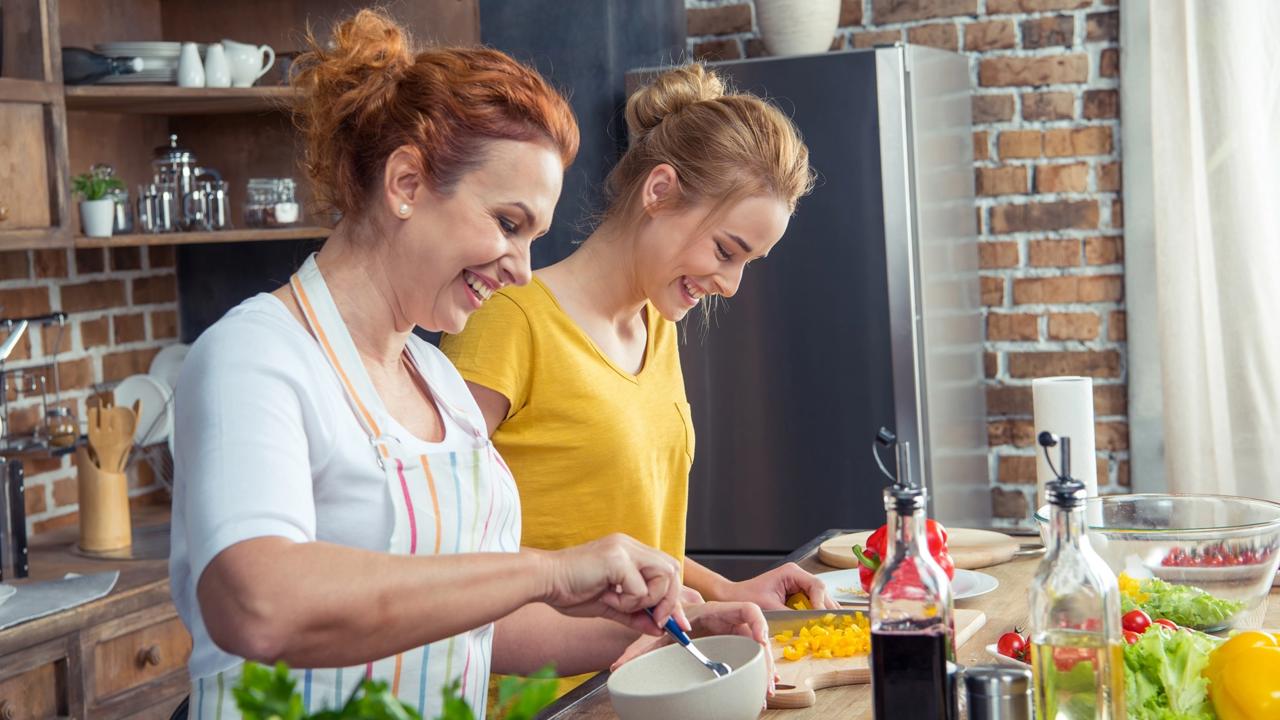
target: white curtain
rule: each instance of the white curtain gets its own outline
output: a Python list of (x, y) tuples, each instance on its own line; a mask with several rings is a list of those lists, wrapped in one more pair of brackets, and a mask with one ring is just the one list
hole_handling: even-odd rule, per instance
[[(1130, 243), (1151, 242), (1151, 247), (1126, 261), (1149, 257), (1154, 267), (1128, 267), (1126, 274), (1153, 273), (1154, 301), (1130, 303), (1155, 310), (1146, 317), (1130, 315), (1130, 325), (1147, 322), (1137, 335), (1152, 338), (1158, 351), (1164, 470), (1169, 491), (1227, 493), (1280, 501), (1280, 0), (1153, 0), (1132, 19), (1145, 23), (1148, 58), (1148, 107), (1138, 106), (1150, 126), (1149, 148), (1126, 146), (1125, 154), (1149, 152), (1149, 188), (1132, 188), (1127, 166), (1124, 194), (1147, 193), (1150, 207), (1149, 238), (1129, 236)], [(1130, 366), (1131, 377), (1144, 371), (1139, 364)], [(1121, 84), (1143, 81), (1123, 74)], [(1125, 10), (1136, 2), (1122, 6), (1121, 23), (1128, 22)], [(1126, 143), (1135, 143), (1133, 134), (1125, 130)]]

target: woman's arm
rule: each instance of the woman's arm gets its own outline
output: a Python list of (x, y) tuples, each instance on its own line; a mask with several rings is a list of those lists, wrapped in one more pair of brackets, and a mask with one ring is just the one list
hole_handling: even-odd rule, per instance
[(467, 385), (478, 405), (485, 419), (488, 433), (491, 438), (497, 428), (506, 418), (511, 406), (510, 400), (502, 394), (494, 390), (467, 380)]
[(684, 584), (697, 590), (709, 601), (742, 601), (755, 603), (765, 610), (786, 610), (786, 597), (798, 592), (806, 594), (811, 606), (818, 609), (837, 609), (840, 605), (828, 596), (823, 582), (794, 563), (787, 563), (748, 580), (736, 582), (730, 580), (686, 557), (684, 563)]
[(560, 614), (548, 605), (535, 603), (523, 607), (497, 621), (494, 634), (492, 672), (499, 674), (529, 675), (549, 663), (554, 663), (557, 676), (564, 677), (607, 669), (641, 634), (620, 624), (599, 619), (570, 618)]
[(639, 632), (657, 635), (661, 631), (643, 611), (652, 606), (658, 619), (672, 615), (688, 626), (678, 602), (678, 567), (672, 558), (623, 535), (613, 535), (588, 544), (555, 552), (485, 553), (419, 557), (388, 555), (321, 542), (297, 543), (279, 537), (262, 537), (238, 543), (218, 554), (202, 574), (197, 587), (199, 605), (211, 638), (222, 648), (241, 657), (266, 662), (285, 661), (297, 667), (331, 667), (358, 664), (388, 656), (492, 622), (531, 602), (546, 602), (563, 614), (579, 617), (603, 617), (626, 624), (632, 637)]
[[(552, 662), (559, 677), (615, 668), (635, 657), (670, 642), (669, 636), (645, 637), (618, 624), (594, 619), (567, 618), (542, 603), (522, 608), (497, 622), (494, 635), (492, 671), (496, 673), (527, 675)], [(767, 624), (759, 608), (752, 603), (703, 603), (687, 607), (691, 635), (722, 634), (738, 634), (750, 637), (767, 646)]]
[(726, 587), (731, 583), (728, 579), (695, 561), (688, 557), (684, 558), (684, 584), (696, 590), (707, 600), (717, 600), (722, 599)]

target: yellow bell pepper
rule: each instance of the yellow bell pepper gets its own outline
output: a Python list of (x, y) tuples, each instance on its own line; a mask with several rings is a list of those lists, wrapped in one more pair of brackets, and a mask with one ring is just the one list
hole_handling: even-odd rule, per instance
[(1204, 674), (1210, 681), (1210, 696), (1217, 714), (1221, 720), (1280, 720), (1280, 643), (1275, 636), (1258, 631), (1245, 631), (1229, 639), (1212, 653)]

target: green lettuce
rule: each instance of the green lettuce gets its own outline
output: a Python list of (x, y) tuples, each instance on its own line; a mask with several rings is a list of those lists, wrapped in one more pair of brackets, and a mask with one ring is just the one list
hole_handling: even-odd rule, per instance
[(1208, 680), (1201, 675), (1208, 664), (1210, 654), (1223, 641), (1193, 630), (1170, 631), (1154, 628), (1142, 634), (1136, 642), (1125, 647), (1124, 652), (1127, 715), (1130, 720), (1212, 720), (1216, 717), (1208, 693)]
[(1140, 591), (1148, 596), (1140, 603), (1135, 603), (1129, 596), (1122, 596), (1122, 612), (1140, 608), (1153, 618), (1165, 618), (1181, 626), (1199, 629), (1221, 627), (1237, 612), (1245, 606), (1243, 602), (1222, 599), (1194, 586), (1171, 584), (1157, 578), (1141, 580)]

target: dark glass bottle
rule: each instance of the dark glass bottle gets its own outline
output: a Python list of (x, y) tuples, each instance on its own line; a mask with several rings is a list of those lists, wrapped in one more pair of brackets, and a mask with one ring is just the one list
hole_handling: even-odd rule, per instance
[(129, 74), (142, 71), (142, 62), (140, 58), (132, 57), (110, 57), (82, 48), (68, 47), (62, 49), (62, 71), (64, 85), (81, 85), (94, 83), (108, 76)]
[(956, 704), (951, 677), (955, 667), (953, 600), (950, 582), (942, 568), (934, 561), (927, 547), (924, 488), (899, 483), (886, 489), (884, 495), (888, 528), (888, 542), (885, 561), (877, 573), (871, 589), (870, 619), (872, 635), (871, 665), (875, 719), (896, 720), (903, 718), (955, 718)]

